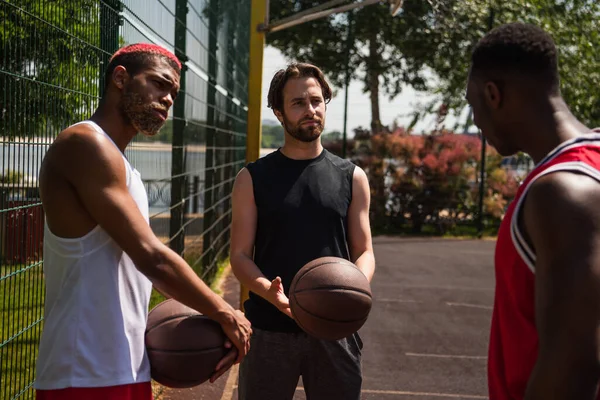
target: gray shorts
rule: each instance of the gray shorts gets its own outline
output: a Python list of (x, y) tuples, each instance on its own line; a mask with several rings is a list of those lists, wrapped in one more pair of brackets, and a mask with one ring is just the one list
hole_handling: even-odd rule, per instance
[(362, 385), (361, 362), (362, 341), (357, 333), (338, 341), (319, 340), (304, 333), (289, 333), (271, 332), (253, 328), (250, 350), (240, 365), (238, 391), (240, 400), (288, 400), (293, 398), (300, 377), (301, 375), (307, 400), (332, 400), (337, 399), (350, 400), (359, 399)]

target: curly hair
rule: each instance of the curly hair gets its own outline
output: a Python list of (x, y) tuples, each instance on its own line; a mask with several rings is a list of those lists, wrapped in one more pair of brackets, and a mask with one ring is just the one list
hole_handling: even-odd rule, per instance
[(557, 50), (552, 37), (542, 29), (534, 25), (522, 23), (510, 23), (495, 28), (478, 42), (473, 51), (471, 60), (472, 64), (471, 69), (473, 73), (488, 74), (492, 72), (516, 72), (536, 78), (553, 88), (558, 88), (559, 80)]
[(109, 63), (105, 72), (105, 81), (107, 86), (110, 81), (110, 78), (115, 68), (119, 65), (123, 65), (131, 76), (135, 75), (148, 66), (154, 58), (158, 57), (164, 60), (180, 75), (182, 66), (176, 55), (168, 50), (158, 45), (145, 43), (137, 43), (123, 47), (114, 53), (110, 59)]
[(322, 91), (322, 94), (326, 104), (331, 100), (332, 95), (332, 91), (324, 76), (323, 72), (317, 67), (311, 64), (305, 63), (293, 63), (288, 65), (286, 69), (282, 69), (276, 72), (270, 84), (267, 106), (274, 110), (283, 111), (283, 89), (290, 78), (312, 77), (316, 79), (320, 86)]

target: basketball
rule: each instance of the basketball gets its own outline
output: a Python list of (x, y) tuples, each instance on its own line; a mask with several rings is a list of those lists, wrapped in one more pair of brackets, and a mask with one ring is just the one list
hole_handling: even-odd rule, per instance
[(372, 304), (372, 298), (370, 284), (366, 277), (354, 264), (347, 260), (335, 257), (323, 257), (314, 260), (303, 266), (293, 279), (289, 293), (290, 307), (295, 320), (305, 332), (320, 339), (337, 340), (348, 336), (358, 331), (366, 321), (370, 312)]
[(156, 306), (149, 312), (145, 337), (146, 348), (150, 363), (152, 379), (165, 386), (173, 388), (187, 388), (196, 386), (208, 380), (215, 371), (216, 366), (229, 350), (224, 345), (226, 337), (219, 324), (194, 310), (172, 299), (167, 299)]

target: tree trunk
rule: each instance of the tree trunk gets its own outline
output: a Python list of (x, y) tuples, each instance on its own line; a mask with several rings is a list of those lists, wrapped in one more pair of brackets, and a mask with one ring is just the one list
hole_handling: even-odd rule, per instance
[(379, 97), (379, 73), (380, 57), (378, 53), (377, 38), (377, 33), (373, 31), (373, 35), (369, 41), (369, 52), (367, 70), (367, 86), (370, 96), (372, 116), (371, 123), (371, 129), (372, 133), (378, 133), (382, 131), (382, 125), (380, 120)]

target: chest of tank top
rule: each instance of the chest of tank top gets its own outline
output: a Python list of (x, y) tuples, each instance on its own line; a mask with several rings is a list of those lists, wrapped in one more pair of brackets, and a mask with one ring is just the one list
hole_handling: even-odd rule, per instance
[(328, 161), (324, 160), (314, 165), (295, 167), (290, 167), (271, 172), (271, 176), (259, 182), (256, 192), (256, 201), (259, 218), (259, 222), (264, 226), (284, 228), (292, 224), (310, 224), (325, 225), (330, 222), (338, 221), (347, 217), (347, 213), (351, 198), (350, 185), (347, 178), (343, 173), (328, 165)]

